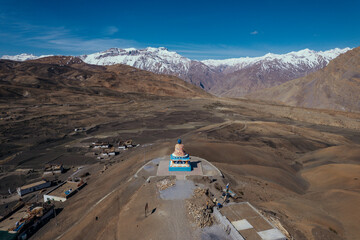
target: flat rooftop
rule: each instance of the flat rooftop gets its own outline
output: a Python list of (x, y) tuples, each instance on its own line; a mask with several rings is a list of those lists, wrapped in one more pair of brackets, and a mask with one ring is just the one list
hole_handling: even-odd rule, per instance
[(43, 181), (36, 182), (31, 184), (25, 185), (19, 188), (22, 190), (33, 187), (46, 183), (46, 181), (42, 180)]
[(227, 218), (238, 231), (245, 239), (258, 240), (273, 240), (286, 239), (286, 237), (276, 228), (269, 223), (253, 206), (246, 202), (242, 202), (244, 203), (239, 203), (227, 205), (220, 209), (220, 213)]
[(60, 197), (66, 197), (67, 195), (66, 196), (65, 192), (71, 189), (74, 191), (78, 189), (78, 186), (79, 182), (71, 182), (69, 181), (59, 187), (47, 193), (46, 195), (48, 195)]
[(16, 223), (17, 222), (26, 215), (27, 215), (28, 206), (25, 206), (23, 207), (14, 213), (13, 214), (2, 221), (0, 223), (0, 231), (8, 231), (9, 228), (15, 227)]

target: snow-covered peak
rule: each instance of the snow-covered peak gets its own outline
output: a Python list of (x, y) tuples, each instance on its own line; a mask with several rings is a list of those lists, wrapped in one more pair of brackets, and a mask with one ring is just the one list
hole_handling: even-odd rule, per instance
[(268, 63), (276, 61), (278, 67), (284, 67), (306, 65), (312, 67), (317, 65), (322, 62), (328, 63), (331, 60), (335, 58), (339, 55), (348, 51), (351, 48), (338, 49), (340, 48), (337, 48), (326, 51), (315, 51), (308, 49), (304, 49), (296, 52), (292, 52), (285, 54), (277, 54), (269, 53), (261, 57), (247, 57), (235, 58), (220, 60), (215, 60), (211, 59), (202, 61), (202, 62), (210, 67), (230, 67), (237, 68), (238, 70), (254, 64), (262, 63), (266, 69), (266, 63)]
[(148, 47), (144, 49), (127, 48), (125, 49), (116, 48), (112, 48), (105, 51), (87, 55), (79, 56), (83, 61), (89, 64), (100, 65), (105, 65), (124, 64), (158, 73), (175, 73), (186, 74), (190, 66), (191, 60), (182, 56), (175, 52), (169, 50), (163, 47), (156, 48)]
[(346, 48), (342, 48), (344, 49), (337, 48), (326, 51), (320, 51), (317, 53), (325, 58), (332, 59), (333, 59), (340, 55), (341, 54), (342, 54), (352, 49), (348, 47)]
[(129, 52), (132, 51), (136, 51), (138, 49), (134, 48), (125, 48), (124, 50)]
[(12, 56), (8, 55), (3, 55), (0, 59), (3, 59), (17, 61), (24, 61), (37, 59), (45, 57), (51, 56), (53, 55), (46, 55), (36, 56), (32, 54), (23, 53), (21, 54)]
[(150, 52), (157, 52), (168, 51), (168, 49), (164, 47), (155, 48), (153, 47), (147, 47), (146, 50)]

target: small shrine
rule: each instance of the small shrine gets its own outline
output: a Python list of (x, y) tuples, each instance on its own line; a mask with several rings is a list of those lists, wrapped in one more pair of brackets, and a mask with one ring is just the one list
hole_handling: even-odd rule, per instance
[(169, 171), (190, 171), (192, 170), (190, 162), (190, 156), (184, 150), (184, 146), (182, 143), (181, 139), (178, 139), (178, 143), (175, 146), (175, 150), (170, 156), (169, 167)]

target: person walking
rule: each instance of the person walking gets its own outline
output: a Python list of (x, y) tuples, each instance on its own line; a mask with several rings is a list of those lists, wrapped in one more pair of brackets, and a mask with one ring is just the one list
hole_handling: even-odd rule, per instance
[(146, 203), (145, 208), (145, 217), (147, 217), (148, 205), (148, 203)]

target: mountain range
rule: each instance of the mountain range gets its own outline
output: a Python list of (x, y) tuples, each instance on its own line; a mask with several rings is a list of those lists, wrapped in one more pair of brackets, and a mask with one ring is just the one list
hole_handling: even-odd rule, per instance
[(360, 47), (357, 47), (334, 59), (325, 68), (301, 78), (289, 81), (281, 85), (255, 92), (246, 97), (261, 99), (268, 101), (276, 101), (284, 103), (288, 105), (315, 108), (329, 109), (345, 111), (360, 111)]
[(79, 57), (88, 64), (101, 65), (106, 65), (123, 64), (132, 66), (138, 68), (156, 73), (175, 75), (186, 81), (198, 86), (208, 91), (210, 90), (212, 86), (216, 85), (216, 81), (219, 77), (218, 74), (202, 62), (189, 59), (167, 49), (163, 47), (157, 48), (148, 47), (144, 49), (127, 48), (127, 49), (112, 48), (108, 50), (88, 55), (83, 55)]
[[(292, 52), (285, 54), (267, 54), (261, 57), (248, 57), (219, 60), (205, 60), (201, 61), (193, 60), (180, 55), (163, 47), (157, 48), (148, 47), (144, 49), (126, 48), (128, 49), (112, 48), (102, 52), (78, 56), (86, 63), (96, 65), (108, 65), (123, 64), (131, 66), (156, 73), (174, 75), (207, 91), (219, 96), (232, 97), (240, 97), (259, 90), (279, 85), (290, 80), (305, 76), (326, 66), (330, 61), (339, 55), (348, 51), (350, 48), (339, 49), (337, 48), (326, 51), (315, 51), (307, 49), (296, 52)], [(18, 61), (22, 61), (41, 58), (45, 56), (36, 57), (34, 55), (23, 54), (15, 56), (10, 56), (6, 55), (1, 58)]]
[(267, 88), (279, 85), (290, 80), (305, 76), (310, 73), (314, 72), (324, 67), (333, 59), (339, 55), (351, 49), (348, 48), (341, 49), (336, 48), (331, 50), (318, 52), (307, 49), (296, 52), (292, 52), (282, 55), (269, 53), (262, 57), (250, 58), (242, 58), (222, 60), (207, 60), (202, 62), (211, 67), (214, 71), (224, 73), (219, 83), (212, 87), (210, 91), (215, 95), (229, 97), (240, 97), (261, 89)]
[(10, 55), (3, 55), (0, 59), (10, 60), (17, 61), (24, 61), (37, 59), (45, 57), (51, 56), (53, 55), (44, 55), (36, 56), (32, 54), (23, 53), (21, 54), (12, 56)]

